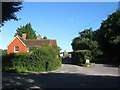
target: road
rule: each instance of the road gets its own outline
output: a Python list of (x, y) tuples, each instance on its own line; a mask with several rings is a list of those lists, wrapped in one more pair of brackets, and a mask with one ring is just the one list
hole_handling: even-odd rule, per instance
[(119, 72), (118, 67), (108, 67), (103, 64), (93, 64), (92, 66), (88, 67), (81, 67), (76, 65), (68, 64), (63, 64), (62, 67), (61, 67), (57, 70), (52, 72), (59, 73), (74, 73), (81, 74), (90, 75), (94, 75), (109, 76), (119, 76), (118, 72), (118, 70)]
[(93, 64), (92, 66), (88, 67), (82, 67), (75, 65), (71, 64), (73, 63), (66, 64), (68, 63), (61, 64), (63, 65), (57, 70), (49, 72), (41, 72), (43, 73), (36, 72), (38, 73), (34, 72), (25, 74), (7, 73), (4, 72), (3, 75), (3, 90), (5, 89), (9, 89), (16, 90), (14, 89), (21, 90), (32, 90), (32, 88), (37, 89), (52, 88), (118, 88), (119, 86), (119, 81), (120, 79), (118, 73), (118, 67), (108, 67), (102, 64)]

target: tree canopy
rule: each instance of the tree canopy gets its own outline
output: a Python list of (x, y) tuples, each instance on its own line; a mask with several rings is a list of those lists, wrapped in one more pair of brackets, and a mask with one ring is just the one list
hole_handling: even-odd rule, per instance
[(93, 58), (94, 58), (98, 55), (100, 54), (99, 45), (97, 41), (95, 39), (95, 35), (93, 30), (92, 29), (92, 28), (88, 29), (83, 30), (85, 31), (79, 32), (79, 36), (73, 39), (73, 40), (72, 44), (71, 44), (74, 51), (79, 50), (90, 50), (92, 54)]
[(26, 39), (36, 39), (36, 32), (35, 34), (36, 30), (35, 32), (34, 29), (32, 27), (31, 23), (29, 23), (24, 26), (20, 26), (19, 29), (18, 27), (14, 36), (18, 35), (22, 37), (22, 33), (26, 33)]
[(86, 50), (91, 50), (91, 51), (93, 55), (94, 58), (96, 56), (102, 54), (101, 51), (103, 52), (103, 57), (108, 58), (108, 62), (112, 62), (110, 61), (117, 63), (120, 58), (120, 53), (119, 55), (120, 47), (120, 29), (119, 31), (120, 27), (120, 10), (116, 10), (115, 12), (108, 16), (108, 18), (102, 22), (100, 28), (98, 30), (94, 31), (90, 28), (91, 29), (85, 29), (84, 31), (80, 32), (79, 31), (79, 36), (73, 39), (73, 40), (72, 44), (71, 44), (74, 51), (79, 50), (83, 50), (88, 49)]
[(107, 54), (110, 55), (114, 55), (112, 56), (117, 55), (119, 55), (120, 47), (120, 29), (119, 31), (120, 27), (120, 10), (117, 10), (117, 11), (113, 13), (110, 15), (109, 16), (105, 21), (103, 21), (101, 25), (99, 30), (98, 31), (98, 41), (100, 45), (102, 51)]
[(44, 35), (43, 39), (47, 39), (46, 35), (45, 37)]
[(9, 20), (18, 20), (18, 19), (15, 13), (21, 10), (22, 8), (22, 3), (20, 2), (2, 2), (2, 22), (0, 24), (1, 26), (4, 25), (5, 22)]
[(91, 27), (90, 29), (85, 29), (84, 31), (80, 32), (79, 33), (79, 37), (82, 38), (86, 38), (93, 39), (94, 35), (94, 33)]

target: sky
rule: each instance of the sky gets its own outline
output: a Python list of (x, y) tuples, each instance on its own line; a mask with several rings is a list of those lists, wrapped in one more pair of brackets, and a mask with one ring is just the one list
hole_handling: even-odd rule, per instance
[(57, 41), (58, 46), (63, 50), (60, 51), (72, 51), (72, 47), (71, 44), (73, 39), (79, 35), (78, 33), (86, 29), (92, 28), (93, 30), (97, 30), (100, 26), (103, 20), (106, 20), (108, 16), (109, 15), (116, 11), (117, 8), (118, 10), (118, 2), (23, 2), (23, 7), (21, 11), (16, 13), (17, 17), (21, 20), (17, 21), (14, 21), (12, 20), (5, 23), (5, 25), (1, 28), (2, 30), (0, 33), (1, 41), (2, 39), (2, 44), (0, 44), (0, 49), (7, 49), (7, 46), (14, 37), (15, 32), (16, 34), (16, 29), (20, 27), (21, 26), (28, 24), (26, 23), (31, 23), (32, 27), (36, 32), (36, 34), (40, 34), (43, 38), (45, 36), (50, 39), (56, 39)]

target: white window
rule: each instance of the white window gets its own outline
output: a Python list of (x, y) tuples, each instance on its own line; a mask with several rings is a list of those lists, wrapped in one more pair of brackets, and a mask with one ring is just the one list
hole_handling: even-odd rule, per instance
[(19, 46), (14, 46), (14, 52), (18, 52), (19, 50)]
[(29, 48), (27, 48), (27, 52), (29, 52)]

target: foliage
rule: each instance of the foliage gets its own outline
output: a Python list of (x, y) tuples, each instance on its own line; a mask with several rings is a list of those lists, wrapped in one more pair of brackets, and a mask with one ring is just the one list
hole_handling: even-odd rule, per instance
[[(33, 70), (37, 71), (45, 71), (46, 69), (46, 63), (48, 63), (48, 70), (52, 70), (57, 68), (57, 67), (61, 65), (61, 60), (58, 58), (57, 57), (59, 49), (57, 46), (53, 46), (53, 47), (46, 44), (43, 44), (43, 45), (37, 48), (37, 47), (33, 49), (32, 50), (32, 54), (30, 56), (30, 60), (29, 61), (32, 65), (32, 67), (28, 69), (35, 71)], [(32, 68), (33, 66), (33, 69)]]
[(22, 37), (22, 33), (26, 33), (26, 39), (36, 39), (36, 35), (34, 29), (32, 27), (31, 23), (28, 23), (24, 26), (20, 26), (19, 29), (18, 27), (14, 36), (18, 35)]
[(20, 2), (2, 2), (2, 22), (0, 24), (2, 25), (7, 21), (13, 19), (14, 20), (18, 20), (17, 16), (14, 14), (22, 9), (22, 3)]
[[(33, 51), (31, 55), (30, 54), (30, 58), (29, 62), (33, 65), (30, 65), (34, 68), (37, 67), (38, 70), (43, 70), (44, 72), (46, 68), (45, 64), (46, 66), (46, 62), (51, 60), (51, 58), (52, 60), (51, 55), (49, 51), (46, 50), (48, 49), (42, 48), (38, 48), (34, 50)], [(34, 61), (33, 62), (33, 60), (34, 60)], [(33, 70), (34, 70), (35, 69), (33, 69)]]
[(45, 37), (44, 35), (43, 39), (47, 39), (46, 35)]
[[(31, 50), (33, 51), (29, 54), (30, 53), (25, 53), (11, 54), (4, 56), (3, 57), (3, 69), (2, 67), (3, 71), (11, 72), (15, 72), (19, 73), (22, 72), (37, 71), (41, 72), (42, 71), (46, 71), (46, 70), (48, 71), (57, 69), (60, 65), (61, 67), (61, 58), (59, 58), (57, 57), (59, 49), (57, 46), (51, 47), (53, 46), (43, 45), (41, 47), (37, 47)], [(48, 66), (47, 64), (48, 62)]]
[(25, 68), (16, 68), (12, 70), (13, 72), (20, 73), (25, 73), (30, 72)]
[(90, 50), (92, 55), (92, 57), (93, 59), (97, 57), (98, 55), (102, 54), (102, 53), (99, 48), (99, 45), (95, 38), (96, 38), (96, 34), (92, 29), (91, 27), (90, 29), (86, 29), (83, 31), (78, 34), (80, 34), (79, 37), (74, 38), (72, 44), (71, 44), (74, 51), (79, 50)]
[(3, 50), (2, 52), (2, 56), (6, 56), (7, 54), (7, 50)]
[(90, 29), (86, 29), (83, 31), (78, 34), (80, 34), (79, 37), (74, 38), (72, 44), (71, 43), (73, 50), (74, 51), (78, 50), (82, 50), (86, 49), (91, 51), (92, 57), (94, 59), (96, 59), (96, 57), (106, 57), (110, 59), (105, 59), (109, 62), (118, 62), (118, 61), (120, 58), (119, 52), (120, 50), (120, 29), (119, 31), (120, 25), (120, 10), (117, 10), (117, 11), (108, 16), (108, 18), (102, 22), (100, 28), (98, 30), (94, 31), (92, 31), (91, 27)]
[(92, 40), (93, 40), (94, 36), (94, 34), (92, 33), (94, 33), (92, 29), (92, 28), (88, 29), (83, 30), (85, 31), (79, 32), (79, 37), (82, 38), (88, 38)]
[(75, 64), (81, 64), (79, 65), (84, 64), (85, 64), (86, 59), (92, 60), (91, 59), (91, 51), (89, 50), (76, 50), (78, 51), (74, 51), (72, 54), (72, 59)]
[[(120, 25), (120, 10), (117, 10), (117, 11), (113, 13), (110, 15), (109, 16), (107, 19), (102, 22), (99, 30), (97, 30), (97, 39), (99, 43), (101, 49), (104, 53), (106, 55), (109, 57), (114, 57), (119, 56), (120, 47), (120, 29), (119, 31)], [(120, 57), (117, 57), (119, 58), (120, 58)]]
[[(28, 63), (26, 63), (28, 59), (27, 60), (28, 56), (28, 53), (21, 53), (17, 54), (11, 53), (13, 54), (8, 54), (10, 55), (3, 56), (2, 61), (2, 67), (3, 71), (8, 71), (15, 72), (19, 72), (21, 68), (21, 72), (24, 72), (25, 71), (25, 67), (27, 72), (26, 64)], [(23, 68), (24, 68), (24, 69), (23, 70)]]
[(118, 51), (117, 49), (119, 48), (116, 46), (120, 45), (120, 38), (119, 40), (120, 36), (120, 29), (119, 31), (120, 23), (120, 10), (117, 11), (113, 13), (113, 14), (109, 16), (107, 20), (103, 21), (103, 23), (101, 25), (100, 29), (98, 31), (98, 39), (100, 46), (101, 44), (101, 49), (105, 52), (109, 52), (109, 50), (113, 50), (113, 48), (117, 50)]
[(72, 47), (74, 51), (76, 50), (80, 50), (89, 49), (91, 48), (87, 45), (88, 39), (81, 39), (80, 37), (76, 37), (73, 41), (72, 43)]

